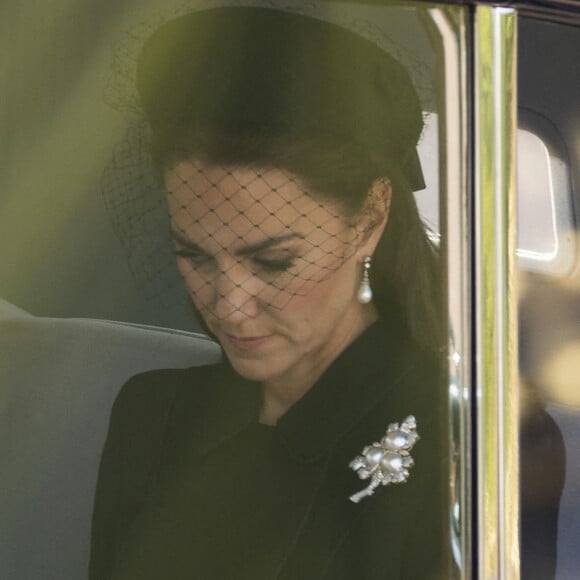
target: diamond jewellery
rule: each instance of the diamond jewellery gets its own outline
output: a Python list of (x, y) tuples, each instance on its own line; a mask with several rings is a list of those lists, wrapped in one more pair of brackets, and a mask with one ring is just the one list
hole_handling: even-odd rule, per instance
[(371, 479), (369, 485), (364, 489), (351, 496), (350, 500), (357, 503), (365, 497), (372, 495), (378, 486), (405, 482), (409, 476), (409, 469), (415, 464), (409, 452), (419, 438), (416, 428), (416, 421), (414, 416), (410, 415), (401, 423), (390, 423), (385, 434), (380, 443), (376, 442), (364, 448), (361, 455), (357, 456), (349, 463), (349, 467), (355, 471), (362, 480)]

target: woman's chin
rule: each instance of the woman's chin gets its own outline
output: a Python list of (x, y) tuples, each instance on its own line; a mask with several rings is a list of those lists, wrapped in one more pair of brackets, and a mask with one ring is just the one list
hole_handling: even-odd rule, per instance
[(261, 359), (250, 359), (237, 356), (226, 352), (226, 355), (233, 369), (242, 377), (248, 380), (263, 382), (270, 380), (279, 374), (279, 370), (275, 364), (271, 361)]

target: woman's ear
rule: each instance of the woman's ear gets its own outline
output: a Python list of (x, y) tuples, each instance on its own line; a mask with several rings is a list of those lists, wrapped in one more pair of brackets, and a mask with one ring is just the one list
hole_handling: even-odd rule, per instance
[(390, 180), (384, 176), (375, 180), (372, 184), (367, 195), (364, 206), (357, 224), (357, 228), (359, 232), (359, 243), (356, 255), (361, 262), (366, 256), (372, 256), (382, 236), (388, 220), (392, 194), (392, 186)]

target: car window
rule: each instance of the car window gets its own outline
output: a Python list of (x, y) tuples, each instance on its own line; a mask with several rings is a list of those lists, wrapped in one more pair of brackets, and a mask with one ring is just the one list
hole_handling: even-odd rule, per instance
[[(522, 389), (523, 420), (521, 438), (530, 442), (528, 453), (536, 453), (537, 461), (521, 473), (522, 501), (532, 505), (536, 519), (542, 510), (549, 512), (552, 498), (561, 492), (560, 515), (548, 526), (536, 527), (537, 554), (542, 554), (541, 544), (550, 537), (558, 536), (558, 551), (555, 578), (562, 579), (573, 577), (579, 561), (576, 540), (580, 531), (580, 473), (578, 464), (580, 435), (580, 407), (577, 352), (580, 339), (580, 298), (578, 249), (580, 152), (578, 148), (580, 132), (580, 71), (574, 56), (580, 48), (580, 29), (575, 26), (521, 17), (519, 28), (519, 93), (520, 119), (527, 133), (522, 138), (518, 159), (519, 186), (518, 231), (520, 236), (519, 327), (520, 356), (519, 373)], [(543, 424), (531, 425), (526, 419), (526, 410), (538, 403), (544, 406), (548, 414)], [(540, 482), (533, 495), (526, 491), (532, 481)], [(534, 564), (542, 571), (542, 558), (538, 557)]]
[[(223, 352), (205, 337), (181, 331), (204, 332), (220, 339), (195, 299), (215, 290), (223, 308), (243, 310), (223, 297), (257, 278), (261, 286), (256, 292), (281, 321), (286, 303), (307, 304), (311, 285), (326, 281), (330, 299), (320, 299), (306, 317), (292, 312), (287, 319), (320, 330), (310, 319), (332, 309), (350, 268), (357, 271), (357, 301), (366, 305), (370, 283), (388, 306), (389, 333), (400, 327), (409, 340), (394, 340), (392, 353), (381, 337), (356, 354), (375, 353), (377, 365), (394, 356), (392, 367), (376, 374), (371, 364), (347, 364), (342, 372), (370, 373), (351, 382), (351, 399), (308, 400), (318, 412), (305, 425), (298, 421), (275, 441), (294, 456), (276, 466), (289, 474), (267, 488), (277, 508), (289, 510), (283, 519), (243, 492), (246, 480), (261, 485), (273, 473), (258, 460), (245, 476), (205, 478), (198, 490), (218, 482), (241, 496), (219, 515), (229, 525), (229, 511), (248, 509), (248, 521), (259, 533), (253, 536), (238, 516), (239, 540), (253, 546), (252, 557), (239, 556), (244, 566), (260, 568), (263, 555), (280, 559), (274, 570), (301, 570), (313, 559), (329, 580), (361, 573), (362, 566), (373, 580), (388, 572), (384, 538), (392, 538), (393, 557), (410, 580), (440, 565), (444, 577), (467, 577), (471, 558), (470, 330), (469, 269), (468, 81), (470, 72), (466, 63), (469, 10), (427, 3), (291, 2), (248, 2), (253, 5), (332, 24), (358, 36), (395, 60), (411, 81), (409, 100), (390, 94), (389, 82), (343, 86), (357, 98), (378, 87), (391, 95), (373, 108), (358, 107), (332, 119), (356, 132), (360, 123), (380, 146), (388, 142), (388, 175), (376, 175), (357, 189), (378, 205), (349, 206), (320, 219), (326, 183), (345, 188), (332, 173), (348, 172), (352, 159), (327, 157), (322, 172), (315, 165), (319, 149), (345, 136), (339, 131), (319, 138), (315, 130), (343, 94), (324, 95), (329, 106), (296, 133), (310, 137), (311, 155), (300, 158), (310, 171), (306, 186), (292, 168), (294, 149), (271, 154), (285, 169), (248, 163), (189, 163), (177, 184), (160, 171), (151, 124), (136, 93), (137, 63), (147, 39), (165, 22), (233, 2), (120, 2), (110, 6), (92, 0), (57, 2), (35, 1), (4, 6), (0, 39), (3, 151), (0, 161), (0, 295), (5, 378), (0, 408), (5, 415), (1, 464), (8, 474), (1, 487), (10, 509), (1, 529), (0, 573), (15, 578), (86, 578), (97, 471), (115, 397), (130, 376), (154, 369), (218, 363), (229, 373), (227, 345), (244, 361), (270, 337), (234, 336), (231, 327), (222, 337)], [(365, 259), (354, 267), (351, 254), (340, 246), (346, 233), (366, 242), (381, 216), (407, 234), (389, 199), (392, 185), (413, 217), (418, 204), (422, 219), (411, 222), (423, 242), (426, 270), (417, 256), (418, 245), (391, 243), (389, 258), (396, 266), (376, 284)], [(210, 188), (235, 180), (238, 193), (266, 184), (269, 197), (298, 214), (282, 215), (280, 207), (259, 206), (259, 217), (227, 199), (218, 207), (199, 203), (191, 213), (181, 197), (199, 189), (194, 174)], [(401, 380), (413, 382), (405, 369), (423, 376), (394, 398), (395, 406), (384, 410), (378, 402), (387, 389), (362, 395), (360, 389), (401, 368)], [(391, 111), (415, 101), (419, 104), (411, 113), (418, 143), (398, 151), (397, 127), (379, 125)], [(307, 223), (314, 227), (293, 236), (290, 242), (316, 240), (299, 256), (288, 256), (288, 247), (270, 249), (273, 227)], [(316, 98), (282, 76), (281, 104), (288, 100), (284, 118), (296, 119)], [(255, 411), (260, 391), (251, 387), (255, 400), (206, 393), (224, 421), (228, 412)], [(213, 435), (220, 442), (219, 421), (203, 415), (185, 423), (198, 431), (201, 450)], [(216, 240), (245, 237), (247, 222), (267, 237), (230, 254)], [(332, 429), (338, 444), (349, 442), (348, 455), (320, 460), (324, 428)], [(347, 144), (358, 156), (353, 179), (381, 158), (356, 138)], [(418, 266), (415, 291), (391, 281), (402, 271)], [(259, 523), (263, 515), (285, 527), (284, 542)], [(321, 484), (308, 487), (309, 499), (296, 495), (297, 510), (287, 500), (306, 480)], [(292, 348), (306, 356), (318, 351), (299, 336)], [(194, 240), (184, 235), (192, 224), (204, 222), (204, 235)], [(354, 444), (348, 437), (375, 424), (381, 427)], [(434, 484), (413, 483), (414, 465)], [(129, 477), (151, 474), (122, 461)], [(172, 404), (171, 410), (205, 409), (206, 399), (200, 405)], [(272, 425), (261, 423), (250, 435), (261, 438)], [(120, 508), (100, 511), (128, 523)], [(137, 439), (157, 436), (149, 426), (138, 430)], [(349, 425), (356, 408), (370, 418)], [(350, 475), (349, 495), (335, 492)], [(338, 46), (329, 46), (328, 53), (349, 60)], [(295, 54), (297, 63), (310, 64), (310, 53)], [(64, 534), (44, 534), (52, 526), (67, 528)], [(262, 550), (259, 534), (277, 549)], [(318, 268), (321, 253), (335, 261)], [(343, 334), (328, 332), (328, 342), (340, 341)], [(391, 489), (407, 498), (399, 502), (390, 499)], [(339, 57), (330, 60), (334, 73), (341, 70)], [(291, 439), (303, 447), (300, 453), (285, 444)], [(184, 488), (157, 497), (179, 498)], [(300, 473), (290, 469), (296, 460), (305, 464)], [(150, 573), (144, 558), (132, 561)], [(287, 272), (302, 265), (302, 278)], [(227, 211), (235, 212), (236, 224), (228, 222)], [(134, 507), (136, 495), (122, 496)], [(430, 317), (419, 317), (418, 302)], [(199, 545), (213, 537), (203, 531)], [(419, 526), (411, 512), (426, 519)], [(394, 443), (405, 449), (392, 455)], [(248, 167), (256, 178), (246, 182)], [(327, 282), (336, 273), (336, 287)], [(212, 562), (227, 565), (227, 557)]]

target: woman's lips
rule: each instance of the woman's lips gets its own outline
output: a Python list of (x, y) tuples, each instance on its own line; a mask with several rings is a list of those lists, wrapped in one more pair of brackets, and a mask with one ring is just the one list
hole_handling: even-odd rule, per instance
[(244, 350), (248, 351), (257, 349), (264, 345), (271, 337), (272, 335), (245, 337), (237, 336), (224, 333), (224, 335), (229, 343), (237, 349), (240, 350)]

